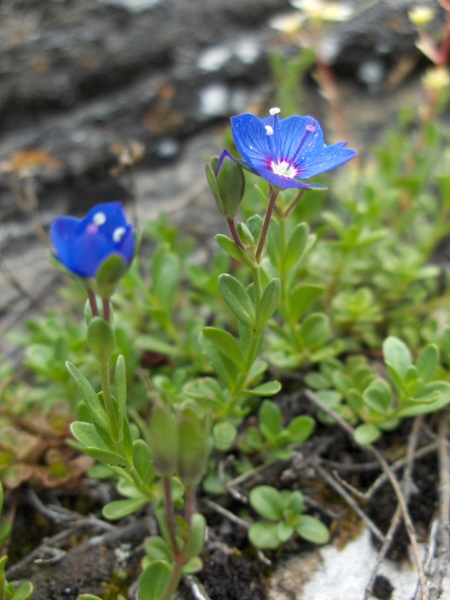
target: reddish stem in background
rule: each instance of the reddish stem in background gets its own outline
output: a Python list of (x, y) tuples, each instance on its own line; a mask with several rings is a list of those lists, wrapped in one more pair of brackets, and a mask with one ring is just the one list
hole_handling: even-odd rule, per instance
[(102, 299), (103, 309), (103, 317), (105, 321), (109, 323), (111, 315), (110, 310), (110, 302), (109, 298), (104, 298)]
[(294, 200), (291, 204), (282, 215), (283, 218), (287, 218), (290, 215), (297, 205), (305, 192), (305, 189), (301, 189), (300, 191)]
[(256, 255), (256, 262), (259, 264), (261, 256), (264, 246), (267, 234), (275, 204), (279, 191), (271, 186), (270, 189), (270, 197), (269, 204), (265, 218), (262, 231), (261, 236), (257, 250)]
[(91, 291), (93, 290), (88, 289), (87, 291), (89, 303), (91, 308), (92, 315), (95, 317), (99, 316), (99, 313), (95, 294)]
[[(441, 47), (439, 51), (439, 57), (437, 63), (436, 63), (438, 67), (444, 67), (447, 63), (449, 57), (450, 49), (450, 14), (448, 14), (445, 27), (444, 34), (444, 38)], [(450, 11), (450, 6), (445, 9)]]
[(227, 218), (228, 225), (234, 241), (241, 249), (245, 251), (245, 249), (240, 238), (235, 225), (234, 221), (235, 220), (231, 218)]

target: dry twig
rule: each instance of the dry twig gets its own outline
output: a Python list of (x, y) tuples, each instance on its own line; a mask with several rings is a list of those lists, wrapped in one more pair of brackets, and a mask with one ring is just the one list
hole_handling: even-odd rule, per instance
[[(429, 600), (429, 597), (425, 581), (424, 572), (414, 528), (405, 500), (405, 498), (398, 481), (386, 460), (378, 450), (372, 445), (368, 445), (364, 447), (376, 457), (389, 480), (395, 493), (401, 509), (403, 518), (410, 542), (418, 574), (423, 597), (422, 600)], [(352, 426), (343, 419), (324, 403), (310, 390), (306, 390), (305, 394), (309, 400), (333, 418), (348, 434), (354, 440), (354, 430)]]

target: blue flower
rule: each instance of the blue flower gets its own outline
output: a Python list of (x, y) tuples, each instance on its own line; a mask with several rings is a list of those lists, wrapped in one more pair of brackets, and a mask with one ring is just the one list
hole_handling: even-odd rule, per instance
[(69, 216), (57, 217), (50, 226), (50, 237), (58, 259), (66, 268), (82, 278), (94, 278), (102, 264), (112, 255), (116, 255), (123, 259), (127, 266), (131, 263), (135, 248), (135, 239), (134, 226), (128, 223), (121, 202), (112, 202), (97, 205), (88, 212), (83, 220)]
[(279, 109), (273, 108), (270, 112), (270, 116), (262, 120), (251, 114), (245, 114), (231, 118), (232, 134), (236, 146), (245, 161), (243, 165), (262, 177), (271, 184), (281, 189), (289, 188), (324, 189), (321, 185), (302, 181), (342, 165), (355, 156), (358, 152), (347, 147), (345, 142), (326, 146), (324, 142), (323, 134), (320, 124), (311, 116), (294, 116), (280, 120), (278, 116)]

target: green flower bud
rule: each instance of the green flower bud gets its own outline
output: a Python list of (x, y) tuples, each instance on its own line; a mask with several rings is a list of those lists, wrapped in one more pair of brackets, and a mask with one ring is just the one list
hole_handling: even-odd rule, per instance
[(151, 419), (149, 429), (149, 441), (155, 470), (161, 477), (165, 478), (170, 477), (176, 473), (179, 452), (178, 449), (178, 427), (175, 415), (170, 409), (161, 403), (155, 406)]
[(181, 481), (187, 489), (192, 489), (200, 480), (203, 474), (208, 453), (209, 419), (200, 419), (192, 409), (186, 408), (179, 416), (178, 428), (179, 450), (178, 475)]
[(87, 334), (87, 340), (92, 352), (100, 363), (105, 363), (109, 361), (115, 350), (116, 345), (114, 332), (110, 324), (100, 317), (93, 317), (88, 325)]
[(210, 164), (206, 164), (206, 176), (220, 212), (228, 219), (234, 218), (238, 212), (245, 190), (245, 178), (242, 168), (225, 149), (220, 157), (213, 157)]

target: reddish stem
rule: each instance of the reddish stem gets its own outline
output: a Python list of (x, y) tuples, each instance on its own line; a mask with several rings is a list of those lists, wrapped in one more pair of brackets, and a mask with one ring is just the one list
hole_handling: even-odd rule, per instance
[(240, 238), (235, 225), (234, 221), (235, 220), (231, 218), (227, 218), (228, 225), (234, 241), (241, 249), (245, 251), (245, 249)]
[(99, 313), (95, 294), (91, 291), (93, 290), (88, 289), (87, 291), (89, 303), (90, 305), (92, 314), (94, 317), (99, 316)]
[(256, 254), (256, 262), (259, 264), (267, 235), (271, 219), (275, 204), (279, 191), (271, 186), (270, 189), (270, 195), (269, 204), (263, 225), (261, 236), (258, 246)]
[(291, 204), (282, 215), (283, 218), (287, 218), (290, 215), (297, 205), (305, 192), (305, 189), (301, 189), (300, 191), (294, 200)]

